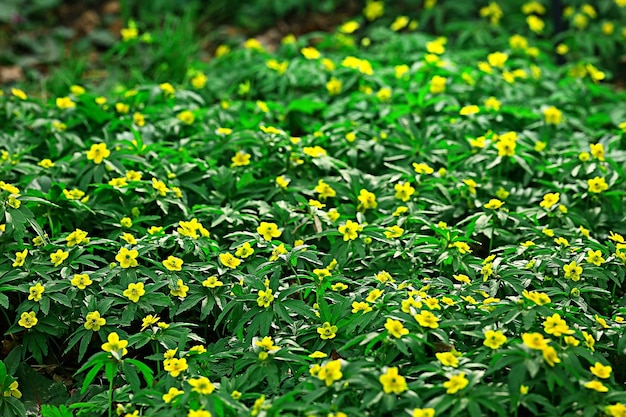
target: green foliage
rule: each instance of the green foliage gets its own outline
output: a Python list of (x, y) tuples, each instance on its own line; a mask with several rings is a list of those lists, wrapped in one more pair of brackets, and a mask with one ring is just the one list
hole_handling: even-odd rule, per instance
[[(209, 63), (172, 62), (165, 70), (157, 64), (187, 41), (188, 52), (198, 48), (193, 36), (180, 26), (147, 37), (140, 24), (130, 23), (110, 54), (121, 68), (146, 53), (145, 65), (136, 67), (141, 84), (100, 93), (94, 87), (74, 85), (56, 98), (42, 102), (15, 88), (0, 96), (0, 226), (0, 304), (10, 325), (6, 333), (18, 344), (0, 368), (0, 393), (12, 393), (17, 364), (72, 363), (72, 396), (63, 407), (44, 407), (42, 415), (132, 416), (343, 415), (618, 415), (626, 404), (624, 283), (626, 252), (623, 206), (626, 127), (625, 95), (604, 82), (612, 75), (576, 45), (571, 45), (572, 62), (555, 67), (551, 44), (522, 27), (515, 38), (487, 17), (477, 28), (468, 27), (447, 40), (416, 31), (411, 18), (399, 20), (370, 2), (359, 21), (328, 34), (317, 33), (287, 39), (272, 52), (254, 40), (224, 48)], [(449, 13), (475, 13), (446, 2), (419, 15), (419, 27), (446, 21)], [(14, 394), (0, 398), (7, 416), (27, 412)], [(624, 12), (604, 5), (597, 13)], [(31, 382), (25, 377), (18, 386), (26, 390)], [(159, 56), (161, 42), (171, 51)]]

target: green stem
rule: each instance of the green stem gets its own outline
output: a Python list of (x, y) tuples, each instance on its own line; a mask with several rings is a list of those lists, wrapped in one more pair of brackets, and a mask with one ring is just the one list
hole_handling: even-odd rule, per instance
[[(160, 354), (159, 344), (156, 340), (155, 342), (155, 352), (156, 354)], [(160, 374), (161, 370), (160, 361), (158, 360), (156, 361), (157, 369), (157, 375)]]
[(108, 413), (108, 417), (112, 417), (113, 415), (113, 378), (109, 383), (109, 402)]

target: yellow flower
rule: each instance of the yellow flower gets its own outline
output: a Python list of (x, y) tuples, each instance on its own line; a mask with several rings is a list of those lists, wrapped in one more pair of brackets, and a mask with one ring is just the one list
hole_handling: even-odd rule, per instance
[(563, 320), (559, 314), (556, 313), (551, 316), (546, 318), (547, 319), (543, 322), (544, 330), (547, 334), (553, 335), (558, 337), (567, 334), (572, 334), (575, 332), (569, 329), (565, 320)]
[(183, 372), (187, 370), (188, 368), (187, 360), (184, 358), (172, 358), (164, 361), (164, 370), (169, 373), (172, 377), (176, 378)]
[(437, 94), (442, 93), (445, 91), (447, 79), (448, 78), (436, 75), (431, 79), (430, 84), (430, 88), (429, 90), (431, 94)]
[(390, 227), (386, 228), (388, 230), (384, 232), (386, 238), (390, 239), (394, 239), (400, 237), (403, 233), (404, 231), (405, 230), (396, 225)]
[(181, 271), (184, 261), (181, 259), (170, 255), (166, 260), (162, 261), (162, 263), (165, 267), (167, 269), (170, 271)]
[(202, 376), (198, 378), (189, 378), (188, 383), (193, 387), (192, 391), (203, 395), (207, 395), (212, 393), (215, 389), (215, 387), (207, 377)]
[(565, 44), (561, 43), (556, 46), (556, 53), (560, 55), (566, 55), (569, 51), (569, 47)]
[(490, 199), (490, 200), (486, 205), (485, 203), (484, 208), (488, 209), (492, 209), (496, 210), (502, 207), (505, 203), (497, 199)]
[(325, 386), (332, 386), (333, 382), (337, 381), (341, 379), (343, 375), (341, 371), (341, 359), (330, 361), (320, 367), (317, 373), (317, 378), (325, 382)]
[(311, 354), (307, 356), (314, 359), (318, 359), (325, 358), (328, 356), (326, 353), (320, 351), (316, 351)]
[(435, 417), (435, 409), (433, 408), (415, 408), (412, 413), (412, 417)]
[(593, 264), (597, 266), (601, 266), (605, 261), (600, 250), (592, 251), (594, 250), (589, 249), (587, 252), (587, 256), (586, 261)]
[[(612, 405), (607, 405), (604, 410), (607, 415), (611, 417), (625, 417), (626, 415), (626, 405), (625, 405), (621, 403), (617, 403)], [(617, 1), (619, 6), (619, 2), (622, 1), (624, 5), (619, 7), (626, 7), (626, 0), (615, 0)]]
[(120, 357), (125, 355), (129, 352), (126, 347), (128, 344), (128, 340), (120, 340), (119, 335), (115, 332), (113, 332), (108, 335), (107, 340), (101, 347), (103, 351), (108, 352), (115, 353)]
[(411, 197), (415, 192), (415, 188), (412, 187), (409, 182), (402, 182), (394, 185), (395, 193), (395, 198), (405, 202), (409, 201)]
[(121, 177), (117, 178), (114, 178), (109, 181), (108, 184), (114, 187), (119, 187), (117, 188), (125, 187), (128, 185), (125, 177)]
[(322, 157), (327, 155), (327, 151), (323, 148), (317, 145), (313, 147), (304, 147), (303, 150), (304, 154), (305, 154), (313, 158), (315, 158)]
[(442, 55), (445, 51), (445, 47), (444, 43), (437, 40), (433, 41), (431, 41), (426, 43), (426, 49), (429, 54)]
[(120, 267), (124, 269), (138, 266), (138, 263), (136, 259), (138, 255), (138, 251), (134, 249), (129, 249), (122, 247), (116, 256), (115, 260), (120, 263)]
[(106, 319), (102, 318), (98, 311), (89, 312), (86, 316), (84, 326), (87, 330), (97, 331), (101, 330), (99, 329), (106, 324)]
[(395, 32), (399, 31), (403, 29), (409, 24), (410, 20), (407, 16), (398, 16), (390, 26), (391, 30), (395, 31)]
[(392, 90), (388, 87), (383, 87), (377, 92), (376, 96), (380, 102), (386, 102), (390, 100), (392, 95)]
[(148, 232), (150, 235), (154, 235), (160, 233), (163, 229), (163, 227), (157, 226), (150, 226), (152, 227), (148, 228)]
[(131, 244), (132, 245), (137, 244), (137, 241), (133, 235), (125, 232), (120, 235), (120, 238), (126, 242), (127, 244)]
[(384, 291), (385, 290), (374, 289), (372, 290), (371, 290), (366, 298), (366, 301), (372, 303), (374, 302), (383, 295)]
[(570, 336), (565, 336), (564, 339), (565, 343), (569, 346), (571, 346), (575, 347), (579, 345), (580, 343), (581, 342), (574, 337)]
[(548, 193), (544, 195), (543, 199), (540, 203), (539, 206), (548, 210), (555, 206), (559, 202), (560, 194), (561, 193)]
[(544, 21), (540, 18), (534, 15), (529, 15), (531, 16), (527, 16), (526, 21), (529, 27), (533, 32), (537, 33), (541, 33), (544, 29), (545, 25)]
[(224, 283), (222, 281), (218, 280), (217, 276), (210, 276), (202, 282), (202, 286), (209, 288), (214, 288), (218, 287), (223, 286)]
[(619, 243), (624, 243), (625, 241), (624, 237), (621, 235), (610, 230), (608, 238), (614, 242)]
[(383, 391), (387, 394), (392, 393), (398, 395), (407, 390), (408, 388), (406, 380), (403, 376), (399, 375), (397, 367), (391, 367), (383, 374), (378, 378), (383, 387)]
[(395, 73), (395, 77), (398, 79), (400, 79), (404, 77), (410, 70), (409, 66), (405, 64), (401, 65), (398, 65), (394, 67)]
[(512, 49), (526, 49), (528, 46), (528, 42), (526, 38), (518, 34), (513, 34), (509, 39), (509, 44)]
[(462, 107), (460, 111), (459, 112), (460, 115), (466, 116), (470, 116), (476, 114), (480, 112), (480, 108), (476, 105), (468, 105), (463, 107)]
[(23, 312), (20, 317), (18, 324), (22, 327), (29, 329), (35, 326), (38, 322), (38, 320), (36, 316), (36, 313), (32, 311), (28, 312)]
[(275, 246), (272, 251), (272, 255), (270, 257), (270, 261), (275, 261), (279, 259), (280, 255), (284, 255), (288, 253), (288, 251), (282, 243), (278, 246)]
[(463, 182), (468, 188), (470, 194), (475, 195), (476, 195), (476, 187), (478, 186), (476, 182), (472, 179), (464, 179)]
[(260, 347), (264, 350), (269, 352), (272, 351), (276, 351), (280, 349), (280, 347), (275, 345), (271, 337), (267, 336), (260, 340), (260, 342), (258, 339), (255, 343), (256, 346)]
[(148, 327), (152, 325), (157, 323), (160, 319), (158, 316), (148, 315), (142, 319), (142, 324), (141, 331), (145, 330)]
[(18, 381), (13, 381), (9, 386), (7, 390), (2, 394), (6, 397), (7, 396), (11, 396), (15, 398), (19, 399), (23, 396), (22, 395), (21, 391), (18, 389), (19, 385)]
[(368, 21), (372, 21), (380, 17), (384, 14), (384, 1), (368, 0), (364, 9), (363, 8), (363, 13)]
[(544, 109), (543, 112), (544, 119), (546, 124), (552, 124), (557, 125), (561, 123), (563, 118), (562, 113), (560, 110), (553, 106), (551, 106)]
[(82, 95), (86, 92), (85, 88), (79, 85), (71, 85), (70, 88), (70, 92), (75, 95), (78, 96)]
[(538, 350), (542, 350), (548, 347), (548, 340), (544, 339), (540, 333), (534, 332), (536, 333), (523, 333), (522, 336), (523, 343), (527, 346), (532, 349)]
[(366, 302), (356, 302), (356, 301), (352, 303), (352, 313), (356, 313), (361, 312), (365, 313), (369, 312), (373, 310), (371, 306)]
[(236, 167), (249, 165), (250, 161), (251, 155), (243, 151), (238, 151), (231, 159), (232, 162), (231, 167)]
[(316, 48), (312, 47), (305, 47), (300, 50), (300, 51), (305, 58), (309, 60), (319, 59), (321, 56), (321, 54)]
[(438, 323), (440, 319), (438, 318), (429, 311), (423, 309), (420, 313), (413, 316), (420, 326), (435, 329), (439, 327)]
[(34, 302), (38, 302), (41, 300), (43, 292), (45, 291), (45, 287), (41, 284), (39, 282), (35, 285), (30, 287), (29, 289), (29, 293), (28, 300), (33, 300)]
[(324, 322), (322, 326), (317, 328), (317, 332), (322, 340), (332, 339), (336, 337), (336, 332), (338, 331), (338, 327), (336, 325), (332, 325), (328, 322)]
[(12, 267), (22, 267), (28, 254), (28, 249), (24, 249), (23, 251), (19, 252), (15, 252), (15, 261), (13, 262)]
[(500, 110), (501, 105), (501, 101), (500, 101), (496, 98), (492, 96), (483, 102), (488, 109), (492, 109), (496, 111)]
[(443, 386), (447, 389), (446, 392), (448, 394), (454, 394), (463, 389), (469, 384), (468, 380), (465, 376), (465, 371), (458, 374), (451, 376), (447, 382), (444, 382)]
[(155, 190), (162, 196), (166, 195), (168, 191), (170, 191), (163, 181), (157, 180), (156, 178), (152, 178), (152, 185)]
[(254, 253), (254, 250), (251, 246), (249, 242), (246, 242), (236, 249), (235, 256), (236, 256), (240, 258), (244, 258), (244, 259), (250, 256)]
[(542, 355), (544, 359), (549, 366), (554, 367), (556, 363), (560, 363), (561, 361), (557, 354), (556, 350), (552, 347), (548, 346), (543, 349), (542, 350)]
[(266, 290), (259, 290), (257, 299), (257, 303), (259, 307), (268, 308), (274, 300), (274, 295), (272, 294), (272, 290), (268, 288), (264, 289)]
[(241, 260), (237, 258), (230, 253), (223, 253), (219, 255), (219, 259), (222, 264), (227, 267), (233, 269), (238, 268), (236, 267), (240, 265), (241, 261)]
[(343, 83), (338, 79), (334, 77), (332, 77), (326, 84), (326, 86), (327, 90), (330, 95), (337, 95), (342, 92), (341, 91), (343, 86)]
[(440, 361), (443, 366), (447, 366), (455, 368), (457, 368), (459, 364), (459, 361), (457, 357), (454, 353), (450, 352), (439, 352), (437, 353), (436, 354), (436, 358)]
[(176, 117), (181, 121), (186, 124), (191, 124), (194, 122), (195, 118), (194, 114), (190, 111), (186, 110), (179, 113), (178, 113)]
[(498, 142), (497, 142), (496, 146), (498, 150), (498, 157), (512, 156), (515, 154), (516, 142), (514, 139), (506, 138), (502, 136)]
[(453, 278), (458, 281), (466, 284), (470, 284), (470, 279), (467, 275), (463, 274), (456, 274), (452, 276), (454, 277)]
[(329, 185), (322, 180), (318, 180), (318, 184), (317, 185), (314, 189), (315, 192), (319, 193), (319, 198), (323, 201), (330, 197), (332, 197), (336, 196), (336, 191)]
[(128, 228), (132, 227), (132, 219), (128, 217), (123, 217), (120, 221), (120, 225), (123, 227)]
[(401, 338), (403, 336), (408, 334), (410, 330), (404, 328), (403, 324), (399, 320), (395, 320), (388, 317), (385, 324), (385, 328), (389, 333), (389, 334), (397, 338)]
[(487, 60), (490, 66), (499, 68), (503, 68), (505, 64), (508, 59), (508, 54), (501, 52), (493, 52), (487, 56)]
[(49, 159), (43, 159), (36, 165), (43, 167), (41, 168), (47, 169), (51, 168), (55, 166), (55, 165), (56, 164)]
[(141, 281), (138, 283), (130, 283), (127, 288), (127, 289), (123, 291), (123, 295), (131, 300), (132, 302), (136, 303), (140, 300), (138, 299), (145, 294), (144, 285)]
[(216, 129), (215, 133), (222, 136), (226, 136), (232, 134), (233, 130), (229, 128), (219, 127), (220, 128)]
[(507, 341), (507, 337), (500, 331), (489, 330), (484, 333), (485, 337), (483, 344), (484, 345), (493, 349), (497, 349), (501, 346)]
[(130, 21), (129, 23), (129, 27), (124, 28), (120, 29), (120, 34), (122, 37), (123, 42), (127, 42), (138, 37), (138, 29), (135, 27), (134, 22)]
[(169, 285), (170, 290), (170, 294), (176, 297), (185, 298), (189, 289), (189, 286), (185, 285), (185, 284), (182, 279), (178, 279), (175, 286), (174, 287), (170, 286)]
[(130, 106), (129, 105), (124, 103), (119, 102), (115, 104), (115, 108), (117, 112), (121, 114), (125, 114), (129, 112), (130, 108)]
[(598, 392), (608, 392), (609, 389), (601, 382), (597, 380), (593, 380), (583, 385), (587, 388), (594, 390)]
[(93, 281), (90, 279), (88, 274), (75, 274), (72, 280), (71, 279), (71, 284), (81, 290), (84, 290), (87, 286), (91, 285)]
[(459, 252), (461, 254), (471, 253), (472, 252), (469, 246), (466, 242), (454, 242), (450, 244), (449, 243), (448, 247), (455, 247)]
[[(258, 40), (254, 38), (250, 38), (245, 41), (243, 45), (245, 49), (255, 50), (260, 52), (264, 52), (264, 48), (262, 44)], [(218, 56), (218, 52), (220, 52), (220, 56), (225, 55), (230, 49), (226, 50), (222, 49), (223, 50), (219, 51), (220, 47), (216, 52), (216, 56)]]
[(574, 261), (573, 261), (568, 264), (563, 266), (563, 269), (565, 273), (565, 278), (571, 279), (576, 282), (580, 280), (581, 275), (584, 269), (580, 266)]
[(26, 100), (28, 97), (26, 93), (23, 90), (15, 88), (12, 88), (11, 90), (11, 94), (16, 97), (22, 100)]
[(346, 34), (351, 34), (355, 32), (355, 31), (359, 29), (360, 25), (358, 22), (354, 21), (349, 21), (344, 23), (338, 28), (339, 32)]
[(599, 161), (604, 161), (605, 157), (605, 150), (603, 144), (599, 143), (595, 144), (590, 144), (590, 151), (592, 156), (596, 159), (601, 160)]
[(267, 241), (271, 241), (273, 237), (274, 238), (280, 237), (282, 233), (278, 228), (278, 226), (274, 223), (266, 222), (262, 222), (257, 228), (257, 232)]
[(607, 366), (603, 365), (599, 362), (595, 362), (595, 364), (589, 368), (592, 374), (597, 377), (603, 379), (608, 379), (610, 376), (612, 371), (612, 367), (608, 365)]
[(60, 265), (64, 260), (68, 258), (69, 254), (69, 252), (64, 251), (60, 249), (59, 248), (56, 252), (51, 254), (50, 257), (51, 261), (54, 265), (56, 267)]
[(354, 240), (358, 238), (358, 232), (362, 231), (362, 226), (357, 223), (352, 221), (353, 220), (348, 220), (346, 223), (338, 227), (339, 233), (343, 234), (343, 240), (346, 241), (350, 240)]
[(176, 397), (184, 393), (185, 392), (174, 387), (171, 387), (166, 394), (163, 394), (162, 398), (165, 403), (169, 403)]
[(523, 290), (522, 293), (523, 296), (528, 299), (539, 305), (542, 305), (547, 304), (551, 302), (551, 300), (547, 294), (535, 291), (531, 291)]
[(361, 189), (358, 197), (357, 198), (360, 203), (359, 206), (362, 210), (373, 209), (377, 208), (377, 203), (375, 194), (365, 189)]
[(98, 144), (93, 144), (89, 150), (86, 155), (88, 160), (92, 160), (96, 164), (101, 164), (103, 160), (109, 157), (111, 152), (107, 148), (106, 143), (100, 143)]
[(69, 234), (65, 239), (67, 242), (67, 246), (70, 247), (83, 243), (86, 239), (88, 233), (80, 229), (76, 229), (76, 230)]
[(64, 110), (65, 109), (75, 108), (76, 107), (76, 103), (72, 101), (73, 100), (69, 97), (60, 97), (56, 98), (56, 106), (60, 109)]
[(199, 72), (192, 77), (190, 81), (191, 81), (192, 86), (196, 89), (202, 89), (206, 84), (208, 80), (207, 76), (203, 73)]
[(596, 321), (601, 327), (606, 328), (604, 329), (611, 327), (605, 322), (607, 321), (603, 318), (597, 315), (594, 316), (594, 317)]

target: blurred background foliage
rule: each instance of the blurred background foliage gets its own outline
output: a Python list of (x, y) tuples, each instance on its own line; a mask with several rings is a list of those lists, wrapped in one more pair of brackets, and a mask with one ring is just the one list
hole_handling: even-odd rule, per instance
[[(131, 86), (144, 82), (182, 82), (188, 75), (189, 70), (210, 59), (221, 43), (237, 44), (250, 37), (256, 37), (266, 45), (278, 45), (281, 38), (288, 34), (300, 35), (317, 31), (332, 32), (345, 21), (355, 19), (361, 22), (361, 38), (373, 34), (372, 26), (390, 25), (398, 15), (404, 15), (419, 21), (419, 30), (449, 37), (453, 46), (460, 49), (468, 45), (473, 47), (500, 48), (507, 33), (515, 32), (529, 36), (533, 42), (555, 45), (566, 40), (575, 42), (578, 55), (596, 61), (621, 83), (620, 74), (626, 74), (625, 59), (626, 23), (623, 9), (618, 9), (614, 0), (544, 0), (536, 2), (545, 6), (548, 11), (542, 17), (547, 29), (538, 34), (531, 33), (521, 8), (531, 0), (509, 0), (496, 2), (488, 0), (397, 0), (384, 2), (384, 15), (372, 23), (363, 16), (363, 9), (373, 0), (150, 0), (1, 0), (0, 5), (0, 83), (5, 86), (17, 84), (42, 97), (65, 94), (71, 84), (81, 83), (92, 84), (105, 89), (121, 84)], [(590, 3), (599, 14), (589, 29), (568, 28), (568, 22), (557, 9), (573, 8), (577, 13)], [(142, 36), (140, 45), (129, 46), (121, 42), (121, 30), (132, 24)], [(497, 2), (502, 12), (500, 27), (492, 25), (479, 12)], [(607, 24), (615, 28), (610, 37), (602, 33)]]

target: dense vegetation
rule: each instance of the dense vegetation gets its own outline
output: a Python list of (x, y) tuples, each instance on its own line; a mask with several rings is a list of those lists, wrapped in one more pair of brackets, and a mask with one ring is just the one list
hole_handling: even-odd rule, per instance
[[(150, 82), (102, 91), (103, 87), (73, 84), (60, 96), (44, 101), (15, 86), (0, 96), (0, 248), (0, 305), (6, 329), (0, 372), (0, 415), (10, 417), (40, 412), (43, 416), (232, 416), (461, 415), (626, 416), (625, 314), (626, 216), (624, 212), (626, 151), (626, 94), (616, 86), (620, 60), (608, 61), (605, 52), (623, 53), (625, 1), (617, 0), (590, 5), (571, 2), (564, 10), (565, 30), (555, 34), (545, 3), (493, 2), (469, 11), (467, 3), (426, 1), (415, 16), (392, 14), (381, 1), (368, 1), (361, 14), (331, 32), (284, 37), (273, 49), (253, 38), (223, 43), (209, 62), (192, 61), (182, 82)], [(109, 53), (123, 66), (141, 67), (141, 54), (159, 47), (132, 21)], [(51, 368), (58, 382), (43, 390), (28, 370)], [(445, 25), (446, 38), (419, 29), (441, 31), (447, 16), (468, 17)]]

